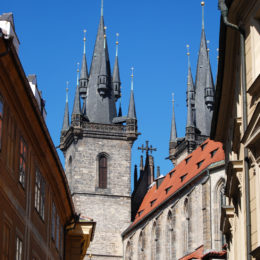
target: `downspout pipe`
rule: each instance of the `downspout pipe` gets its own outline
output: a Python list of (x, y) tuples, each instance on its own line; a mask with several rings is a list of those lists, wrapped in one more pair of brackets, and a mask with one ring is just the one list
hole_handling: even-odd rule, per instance
[[(246, 72), (245, 49), (245, 31), (240, 26), (230, 23), (227, 18), (228, 14), (228, 9), (225, 0), (218, 0), (218, 6), (221, 12), (224, 24), (228, 27), (232, 28), (240, 33), (240, 42), (241, 64), (241, 78), (243, 98), (243, 133), (245, 133), (248, 124), (247, 111), (247, 102), (246, 93), (247, 89), (246, 82)], [(246, 205), (246, 219), (247, 253), (247, 260), (251, 260), (251, 254), (250, 256), (251, 246), (251, 228), (250, 205), (250, 197), (249, 174), (249, 165), (248, 154), (248, 150), (245, 146), (244, 151), (244, 156), (245, 178), (245, 183)]]

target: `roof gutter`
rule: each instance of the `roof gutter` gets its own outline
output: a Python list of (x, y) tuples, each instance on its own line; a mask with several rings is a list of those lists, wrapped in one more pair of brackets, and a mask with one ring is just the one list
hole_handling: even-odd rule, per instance
[[(218, 5), (222, 15), (223, 21), (226, 26), (239, 32), (240, 34), (240, 39), (241, 73), (241, 82), (242, 86), (243, 104), (243, 133), (245, 133), (248, 124), (247, 111), (247, 101), (246, 92), (247, 88), (246, 83), (246, 72), (245, 49), (245, 32), (241, 26), (236, 25), (229, 22), (227, 17), (228, 15), (228, 9), (225, 0), (218, 0)], [(248, 153), (248, 149), (244, 146), (244, 156), (245, 178), (245, 184), (246, 206), (246, 225), (247, 247), (247, 260), (251, 260), (250, 250), (251, 252), (251, 230), (250, 207), (250, 195), (249, 174)]]

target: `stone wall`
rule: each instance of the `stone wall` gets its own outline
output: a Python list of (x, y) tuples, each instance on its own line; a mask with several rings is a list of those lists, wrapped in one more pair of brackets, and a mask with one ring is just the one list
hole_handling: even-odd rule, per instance
[[(131, 144), (124, 140), (118, 140), (84, 137), (80, 139), (76, 143), (72, 143), (65, 153), (66, 163), (66, 172), (68, 179), (75, 206), (77, 212), (81, 213), (82, 218), (86, 217), (93, 218), (97, 223), (94, 239), (88, 251), (93, 255), (92, 259), (122, 259), (123, 253), (121, 233), (130, 225), (131, 202), (130, 194), (131, 190)], [(98, 178), (98, 159), (100, 154), (105, 155), (108, 161), (107, 184), (107, 188), (103, 189), (98, 187), (99, 183)]]

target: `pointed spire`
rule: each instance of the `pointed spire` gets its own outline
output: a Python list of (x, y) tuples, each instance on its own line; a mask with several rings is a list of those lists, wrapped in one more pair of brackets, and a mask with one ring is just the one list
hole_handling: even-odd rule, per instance
[(80, 78), (80, 96), (84, 99), (86, 97), (87, 91), (88, 73), (88, 69), (86, 59), (86, 31), (84, 28), (84, 37), (83, 39), (84, 43), (83, 54), (81, 67)]
[(135, 119), (136, 119), (136, 115), (135, 106), (134, 98), (133, 85), (134, 87), (133, 80), (134, 75), (133, 73), (134, 69), (132, 66), (131, 71), (132, 69), (131, 82), (131, 92), (129, 105), (128, 114), (128, 118)]
[[(188, 65), (188, 75), (187, 88), (187, 98), (188, 100), (188, 96), (193, 96), (193, 97), (190, 98), (194, 99), (194, 85), (191, 69), (190, 58), (190, 48), (189, 50), (190, 46), (189, 45), (185, 46), (187, 47)], [(188, 92), (193, 92), (193, 95), (189, 94)]]
[[(209, 58), (206, 38), (205, 34), (204, 25), (202, 28), (200, 46), (198, 59), (197, 66), (196, 76), (195, 91), (195, 113), (193, 116), (195, 119), (196, 124), (196, 128), (200, 131), (201, 135), (208, 136), (210, 135), (210, 131), (212, 115), (212, 112), (210, 108), (211, 103), (207, 103), (206, 98), (208, 96), (206, 84), (207, 78), (209, 74), (210, 78), (210, 81), (213, 86), (213, 82), (211, 68)], [(203, 25), (204, 23), (204, 2), (202, 2), (203, 18)]]
[(206, 29), (205, 28), (204, 21), (204, 10), (205, 2), (203, 1), (201, 2), (202, 10), (202, 30)]
[(81, 113), (80, 95), (79, 94), (79, 63), (77, 63), (77, 83), (75, 96), (74, 101), (72, 116), (75, 115), (80, 115)]
[(116, 36), (117, 37), (116, 44), (116, 55), (114, 68), (113, 73), (113, 83), (114, 93), (116, 101), (121, 97), (120, 84), (121, 86), (119, 70), (118, 57), (118, 46), (119, 42), (118, 41), (119, 33), (117, 33)]
[(68, 86), (69, 82), (67, 80), (66, 85), (67, 83), (66, 92), (66, 101), (64, 115), (63, 124), (62, 131), (67, 131), (69, 127), (69, 115), (68, 100)]
[(177, 138), (177, 134), (176, 125), (175, 118), (174, 103), (174, 93), (172, 93), (172, 116), (171, 129), (170, 142), (176, 142)]

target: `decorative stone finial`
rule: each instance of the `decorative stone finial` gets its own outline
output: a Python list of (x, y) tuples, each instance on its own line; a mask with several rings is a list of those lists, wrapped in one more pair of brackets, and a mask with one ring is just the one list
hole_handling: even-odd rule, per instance
[(132, 70), (131, 79), (131, 89), (133, 92), (134, 86), (133, 82), (134, 74), (134, 67), (132, 67), (131, 70)]
[(202, 29), (204, 29), (204, 10), (205, 2), (203, 1), (201, 2), (202, 10)]
[(68, 91), (69, 81), (67, 81), (66, 84), (66, 103), (68, 103)]

